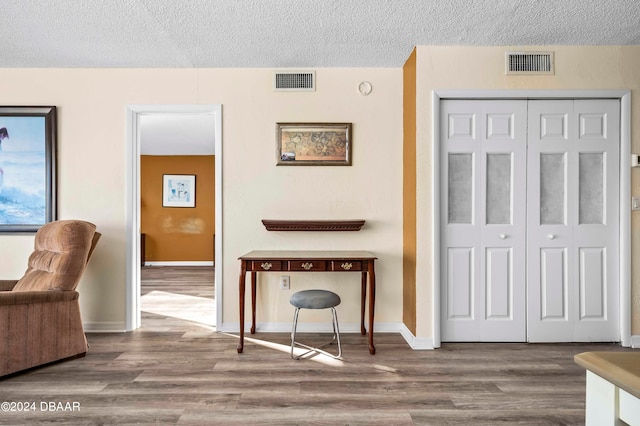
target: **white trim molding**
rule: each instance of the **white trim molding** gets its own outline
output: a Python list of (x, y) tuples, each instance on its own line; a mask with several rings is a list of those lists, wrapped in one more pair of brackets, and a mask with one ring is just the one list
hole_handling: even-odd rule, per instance
[(432, 338), (418, 338), (414, 336), (405, 324), (401, 324), (401, 328), (400, 332), (402, 336), (409, 345), (413, 350), (435, 350), (434, 342)]
[(631, 154), (631, 90), (433, 90), (432, 95), (432, 185), (431, 189), (433, 210), (431, 226), (435, 237), (431, 240), (432, 248), (432, 325), (433, 347), (440, 347), (440, 265), (439, 249), (440, 245), (440, 170), (438, 161), (440, 152), (439, 128), (440, 118), (440, 100), (445, 99), (618, 99), (620, 103), (620, 174), (619, 187), (620, 191), (619, 268), (620, 287), (619, 292), (620, 339), (622, 346), (629, 347), (637, 343), (640, 348), (640, 341), (632, 341), (631, 330), (631, 207), (631, 178), (630, 174)]
[[(275, 333), (292, 332), (292, 322), (257, 322), (256, 327), (256, 331), (260, 332)], [(332, 333), (333, 330), (330, 322), (321, 322), (315, 323), (303, 322), (299, 322), (297, 328), (298, 332), (317, 333)], [(378, 333), (401, 333), (401, 323), (375, 323), (374, 335)], [(339, 331), (342, 333), (360, 333), (360, 323), (339, 323)], [(217, 327), (218, 331), (222, 332), (235, 333), (239, 332), (239, 322), (226, 322)], [(245, 332), (249, 332), (251, 327), (250, 322), (245, 322)]]
[(640, 349), (640, 335), (632, 335), (630, 339), (630, 347), (634, 349)]
[[(413, 350), (434, 350), (433, 341), (431, 338), (416, 338), (403, 323), (376, 323), (374, 331), (374, 345), (375, 343), (375, 334), (382, 333), (399, 333)], [(292, 323), (288, 322), (284, 323), (258, 322), (256, 325), (256, 331), (267, 333), (290, 333), (292, 330)], [(298, 323), (297, 331), (304, 333), (333, 333), (331, 323)], [(217, 331), (231, 334), (239, 332), (239, 322), (228, 322), (222, 324), (217, 327)], [(360, 323), (344, 323), (339, 324), (339, 332), (353, 334), (360, 333)], [(247, 323), (245, 331), (247, 334), (250, 330), (251, 324)], [(252, 336), (244, 334), (247, 338)]]
[(120, 321), (121, 322), (87, 322), (83, 323), (83, 327), (85, 332), (90, 333), (114, 333), (127, 332), (125, 323)]

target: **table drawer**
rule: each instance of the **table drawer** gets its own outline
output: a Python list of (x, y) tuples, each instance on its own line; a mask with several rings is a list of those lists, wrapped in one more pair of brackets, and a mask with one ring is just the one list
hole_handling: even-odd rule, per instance
[(332, 271), (362, 271), (362, 261), (332, 261)]
[(327, 262), (323, 260), (296, 260), (294, 261), (289, 261), (289, 271), (327, 271)]
[(256, 261), (251, 261), (250, 270), (253, 271), (282, 271), (282, 261), (266, 260), (254, 260)]

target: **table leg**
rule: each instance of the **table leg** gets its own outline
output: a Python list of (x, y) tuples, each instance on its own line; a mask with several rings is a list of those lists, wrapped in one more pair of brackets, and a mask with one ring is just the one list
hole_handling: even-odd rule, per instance
[(367, 285), (367, 272), (363, 271), (361, 275), (361, 335), (366, 335), (365, 320), (366, 299), (367, 291), (366, 287)]
[(375, 347), (373, 342), (374, 324), (375, 295), (376, 288), (375, 279), (374, 264), (374, 260), (370, 260), (368, 263), (369, 287), (369, 351), (371, 355), (375, 354)]
[(255, 334), (256, 328), (256, 290), (257, 272), (251, 272), (251, 292), (252, 314), (252, 321), (251, 334)]
[(243, 259), (241, 262), (241, 270), (239, 280), (239, 322), (240, 332), (239, 343), (237, 347), (237, 352), (242, 354), (244, 343), (244, 326), (245, 304), (245, 290), (246, 268), (246, 264)]

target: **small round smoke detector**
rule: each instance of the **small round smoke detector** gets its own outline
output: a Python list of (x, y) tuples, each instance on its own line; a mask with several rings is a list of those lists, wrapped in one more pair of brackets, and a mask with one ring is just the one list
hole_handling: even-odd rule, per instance
[(370, 82), (366, 81), (364, 81), (359, 84), (358, 89), (359, 93), (364, 96), (366, 96), (370, 94), (372, 90), (372, 86)]

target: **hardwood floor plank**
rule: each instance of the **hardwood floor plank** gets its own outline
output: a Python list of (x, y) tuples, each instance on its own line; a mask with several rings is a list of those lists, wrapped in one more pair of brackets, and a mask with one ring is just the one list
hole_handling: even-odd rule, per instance
[(411, 417), (407, 412), (400, 410), (355, 410), (338, 412), (324, 409), (290, 408), (284, 409), (274, 408), (257, 410), (247, 409), (217, 412), (213, 417), (210, 412), (202, 411), (189, 411), (181, 417), (179, 424), (235, 425), (311, 425), (318, 426), (329, 425), (398, 426), (413, 425)]

